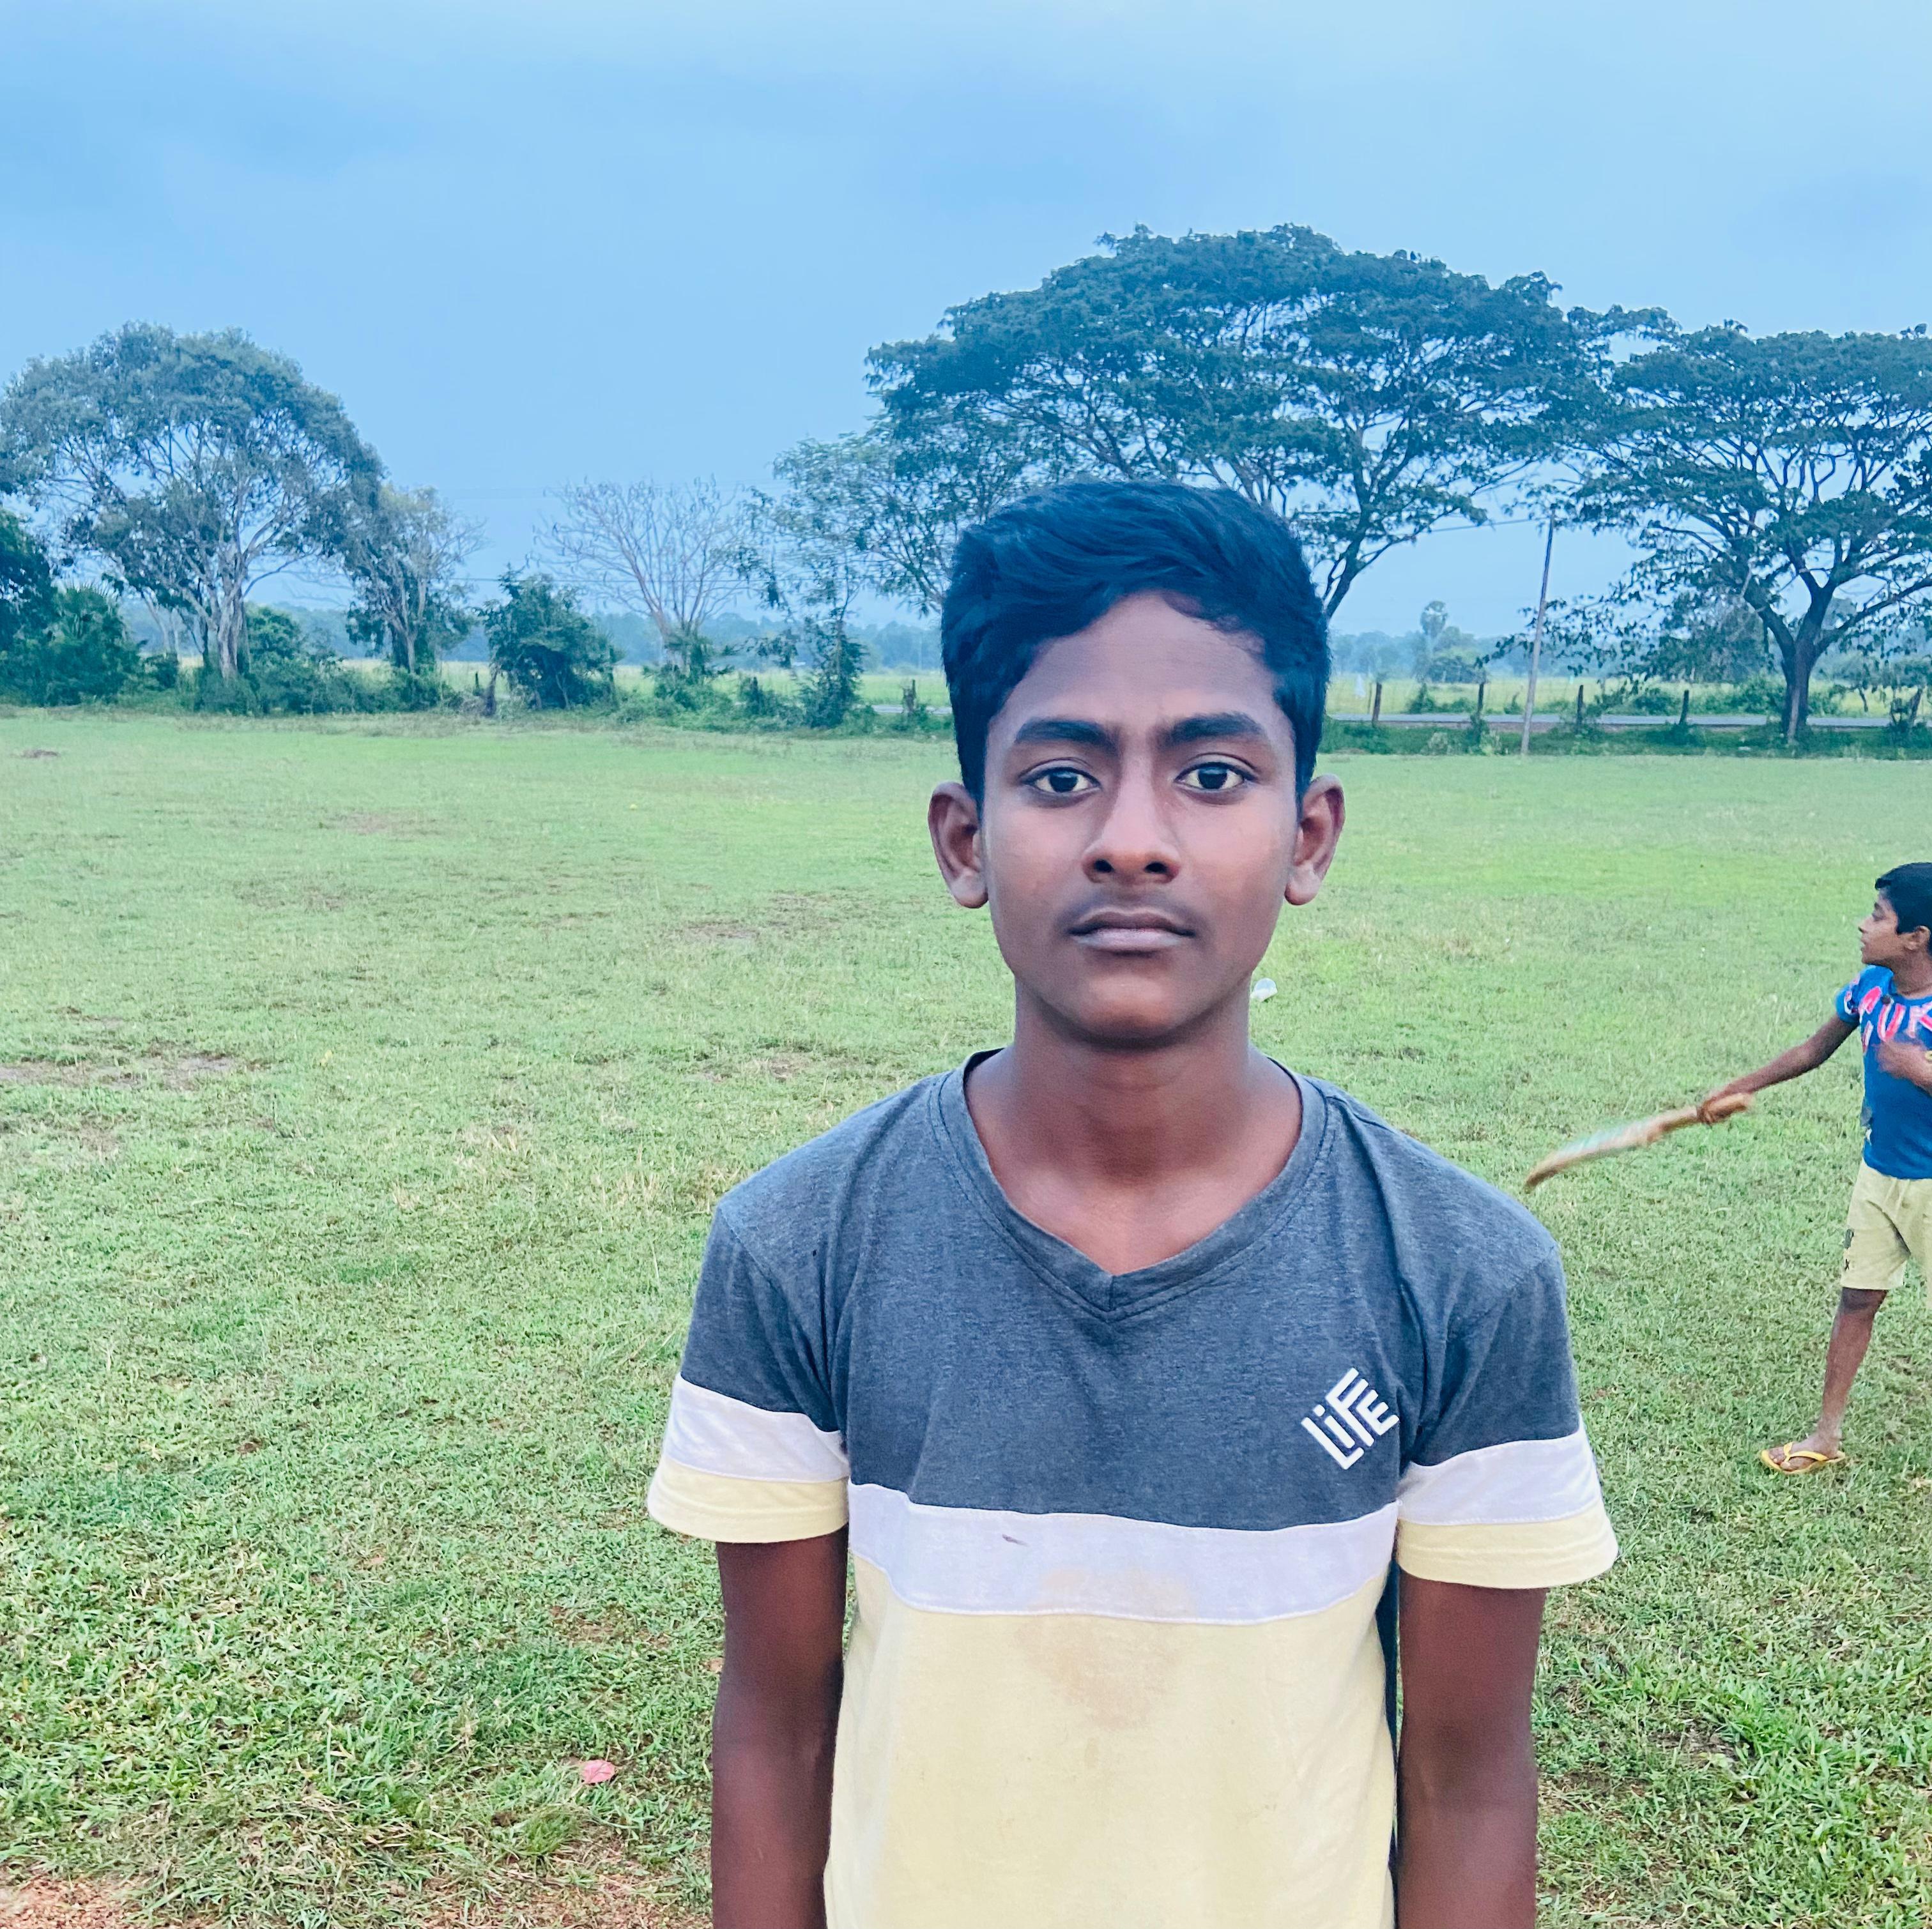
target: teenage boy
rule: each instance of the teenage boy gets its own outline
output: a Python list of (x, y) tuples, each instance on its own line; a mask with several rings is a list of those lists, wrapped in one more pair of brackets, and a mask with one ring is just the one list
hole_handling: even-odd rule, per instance
[(1761, 1452), (1762, 1464), (1778, 1472), (1802, 1475), (1843, 1461), (1842, 1425), (1855, 1377), (1868, 1350), (1876, 1312), (1912, 1257), (1932, 1285), (1932, 862), (1901, 864), (1877, 878), (1873, 911), (1858, 926), (1862, 970), (1837, 994), (1832, 1016), (1808, 1040), (1708, 1095), (1704, 1104), (1732, 1093), (1750, 1093), (1816, 1070), (1856, 1030), (1861, 1034), (1864, 1062), (1864, 1153), (1848, 1210), (1838, 1307), (1828, 1347), (1821, 1415), (1808, 1436)]
[[(1343, 824), (1340, 787), (1312, 774), (1329, 666), (1322, 614), (1287, 527), (1233, 494), (1159, 483), (1062, 487), (1002, 510), (960, 541), (941, 628), (962, 779), (934, 792), (928, 815), (940, 870), (958, 905), (986, 908), (1016, 990), (1012, 1042), (874, 1106), (745, 1182), (718, 1209), (650, 1508), (665, 1526), (717, 1541), (726, 1641), (713, 1731), (712, 1868), (718, 1929), (1474, 1929), (1534, 1921), (1536, 1782), (1528, 1714), (1545, 1588), (1600, 1572), (1616, 1552), (1576, 1399), (1558, 1254), (1529, 1216), (1320, 1081), (1286, 1071), (1249, 1042), (1250, 985), (1283, 906), (1315, 898)], [(1398, 1770), (1384, 1712), (1390, 1559), (1400, 1565), (1402, 1713)], [(849, 1535), (856, 1611), (843, 1645)]]

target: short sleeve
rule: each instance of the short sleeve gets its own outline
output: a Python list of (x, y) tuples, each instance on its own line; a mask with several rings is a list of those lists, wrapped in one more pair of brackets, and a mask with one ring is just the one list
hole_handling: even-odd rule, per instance
[(1848, 1025), (1858, 1023), (1857, 1002), (1862, 978), (1855, 979), (1840, 988), (1834, 998), (1833, 1008), (1835, 1016), (1840, 1022)]
[(682, 1364), (674, 1385), (664, 1440), (646, 1503), (652, 1517), (674, 1532), (715, 1541), (764, 1542), (812, 1538), (836, 1531), (847, 1522), (848, 1463), (826, 1382), (822, 1355), (795, 1301), (759, 1263), (721, 1212), (708, 1240)]
[(1485, 1587), (1540, 1589), (1581, 1581), (1606, 1571), (1616, 1558), (1616, 1541), (1602, 1501), (1596, 1466), (1579, 1413), (1560, 1263), (1553, 1254), (1445, 1335), (1437, 1394), (1430, 1403), (1398, 1487), (1396, 1559), (1403, 1571), (1421, 1578)]

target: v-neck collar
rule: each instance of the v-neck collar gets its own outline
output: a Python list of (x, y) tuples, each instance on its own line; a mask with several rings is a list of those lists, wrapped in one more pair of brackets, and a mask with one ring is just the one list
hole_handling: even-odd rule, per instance
[(1297, 1085), (1302, 1104), (1301, 1131), (1286, 1163), (1268, 1185), (1213, 1230), (1182, 1251), (1148, 1267), (1121, 1275), (1110, 1274), (1079, 1250), (1027, 1218), (1013, 1206), (994, 1176), (965, 1099), (965, 1080), (974, 1068), (994, 1054), (976, 1053), (932, 1087), (933, 1128), (968, 1191), (997, 1229), (1044, 1282), (1102, 1319), (1130, 1318), (1182, 1292), (1210, 1283), (1259, 1238), (1294, 1215), (1306, 1195), (1310, 1178), (1324, 1157), (1330, 1107), (1318, 1086), (1282, 1066)]

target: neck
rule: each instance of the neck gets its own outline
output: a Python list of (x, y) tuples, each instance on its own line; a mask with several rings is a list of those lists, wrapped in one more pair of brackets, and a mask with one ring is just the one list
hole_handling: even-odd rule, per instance
[(973, 1075), (974, 1111), (1018, 1158), (1077, 1182), (1108, 1185), (1156, 1184), (1222, 1162), (1246, 1131), (1287, 1107), (1298, 1120), (1300, 1098), (1293, 1084), (1249, 1041), (1246, 990), (1238, 1002), (1208, 1014), (1185, 1035), (1151, 1047), (1114, 1047), (1072, 1035), (1022, 993), (1016, 1002), (1014, 1043)]
[(1910, 954), (1906, 959), (1892, 967), (1894, 990), (1904, 996), (1916, 997), (1932, 991), (1932, 953), (1920, 952)]

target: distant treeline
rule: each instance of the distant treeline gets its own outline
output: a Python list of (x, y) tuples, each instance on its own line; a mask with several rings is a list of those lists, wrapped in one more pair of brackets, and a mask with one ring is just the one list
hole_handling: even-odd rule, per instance
[[(620, 657), (652, 665), (656, 702), (700, 709), (721, 669), (772, 663), (804, 671), (813, 720), (844, 720), (867, 661), (932, 668), (935, 613), (959, 531), (1018, 494), (1075, 477), (1160, 477), (1233, 488), (1288, 519), (1302, 538), (1345, 667), (1466, 681), (1536, 651), (1540, 660), (1644, 686), (1777, 678), (1786, 739), (1802, 737), (1820, 666), (1843, 666), (1909, 722), (1932, 684), (1932, 344), (1924, 333), (1753, 335), (1737, 324), (1687, 330), (1657, 308), (1567, 309), (1540, 273), (1493, 283), (1412, 253), (1352, 253), (1306, 227), (1168, 238), (1139, 229), (1024, 289), (963, 302), (929, 336), (874, 348), (866, 366), (876, 405), (862, 429), (786, 451), (764, 489), (591, 480), (560, 487), (530, 565), (479, 591), (467, 575), (480, 533), (430, 490), (397, 487), (337, 400), (248, 337), (130, 325), (76, 352), (28, 364), (0, 394), (0, 691), (26, 702), (100, 700), (164, 684), (191, 659), (196, 702), (273, 709), (326, 686), (344, 654), (380, 660), (396, 702), (423, 696), (440, 660), (472, 657), (535, 704), (592, 701)], [(1637, 559), (1606, 595), (1574, 603), (1540, 598), (1510, 636), (1469, 637), (1433, 604), (1409, 638), (1348, 633), (1340, 618), (1355, 584), (1391, 550), (1506, 514), (1625, 536)], [(340, 586), (340, 613), (304, 616), (288, 649), (256, 621), (273, 579), (292, 567)], [(881, 600), (918, 613), (920, 625), (862, 622)]]

